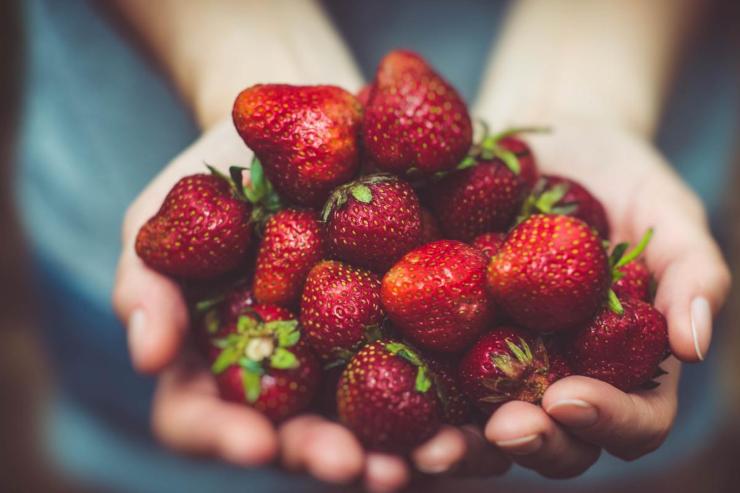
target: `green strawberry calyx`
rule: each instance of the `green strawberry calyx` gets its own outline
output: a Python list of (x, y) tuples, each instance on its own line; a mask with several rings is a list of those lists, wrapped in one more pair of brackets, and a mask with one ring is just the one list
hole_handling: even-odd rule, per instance
[(490, 356), (492, 363), (503, 376), (484, 379), (482, 384), (492, 393), (481, 398), (481, 402), (496, 404), (512, 400), (521, 400), (534, 403), (539, 402), (548, 386), (549, 357), (543, 341), (539, 336), (531, 347), (521, 336), (517, 343), (508, 338), (505, 341), (509, 352)]
[(383, 332), (381, 324), (373, 324), (365, 327), (363, 336), (352, 348), (334, 347), (331, 351), (332, 359), (323, 367), (326, 370), (346, 365), (361, 347), (368, 343), (375, 342), (383, 337)]
[(519, 155), (501, 146), (500, 142), (504, 138), (525, 133), (540, 133), (549, 132), (549, 128), (543, 127), (513, 127), (494, 134), (490, 132), (487, 123), (481, 120), (479, 124), (482, 130), (481, 136), (473, 146), (467, 156), (457, 165), (456, 170), (462, 170), (475, 166), (481, 161), (489, 161), (493, 159), (499, 159), (506, 165), (509, 170), (518, 175), (521, 171), (521, 165), (519, 159)]
[(523, 221), (534, 214), (546, 214), (569, 215), (573, 214), (578, 209), (578, 203), (574, 202), (563, 202), (563, 199), (567, 194), (570, 188), (569, 184), (565, 183), (561, 183), (548, 187), (546, 178), (542, 177), (537, 182), (531, 192), (525, 200), (517, 220), (517, 224)]
[(300, 364), (296, 356), (290, 349), (300, 341), (300, 333), (297, 320), (281, 320), (265, 322), (254, 312), (240, 315), (236, 325), (236, 332), (214, 341), (214, 345), (222, 350), (211, 366), (212, 373), (219, 374), (236, 364), (242, 371), (245, 399), (252, 404), (259, 398), (261, 391), (261, 378), (268, 369), (286, 370), (297, 368)]
[(258, 225), (259, 231), (270, 216), (281, 209), (283, 205), (281, 199), (264, 173), (264, 168), (259, 160), (255, 155), (249, 167), (249, 182), (244, 183), (243, 174), (248, 169), (238, 166), (230, 166), (228, 176), (211, 165), (205, 164), (212, 174), (219, 177), (228, 183), (235, 198), (252, 204), (251, 221)]
[(363, 204), (370, 204), (373, 199), (372, 189), (371, 186), (375, 184), (397, 180), (396, 176), (386, 173), (376, 173), (364, 176), (354, 181), (339, 186), (332, 191), (322, 211), (321, 217), (323, 222), (327, 222), (333, 211), (340, 209), (348, 202), (350, 198)]
[[(654, 232), (653, 228), (648, 228), (639, 242), (634, 248), (628, 250), (629, 244), (625, 242), (617, 244), (614, 248), (609, 258), (609, 263), (611, 274), (612, 284), (618, 281), (624, 276), (624, 272), (620, 269), (639, 258), (649, 244)], [(624, 310), (614, 290), (610, 288), (608, 292), (607, 304), (612, 311), (619, 315), (623, 314)]]
[(425, 393), (432, 387), (433, 381), (432, 374), (427, 365), (414, 349), (403, 343), (394, 341), (384, 343), (385, 349), (392, 354), (402, 358), (417, 368), (417, 372), (415, 380), (415, 390), (421, 393)]

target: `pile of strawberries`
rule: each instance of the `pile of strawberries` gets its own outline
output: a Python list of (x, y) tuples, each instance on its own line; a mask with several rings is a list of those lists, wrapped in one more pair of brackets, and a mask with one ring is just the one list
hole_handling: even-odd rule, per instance
[(171, 189), (158, 213), (140, 229), (135, 250), (147, 265), (180, 281), (191, 302), (193, 337), (209, 362), (224, 398), (254, 407), (276, 422), (309, 409), (337, 417), (369, 448), (403, 453), (427, 439), (444, 423), (459, 424), (475, 421), (510, 399), (539, 402), (549, 384), (571, 374), (598, 378), (626, 391), (650, 387), (668, 353), (666, 320), (652, 305), (651, 275), (640, 258), (651, 232), (634, 248), (608, 245), (609, 225), (603, 205), (584, 187), (570, 178), (539, 174), (532, 151), (515, 130), (491, 135), (483, 125), (476, 139), (466, 105), (455, 90), (415, 53), (395, 50), (382, 60), (373, 82), (356, 97), (335, 86), (254, 85), (238, 95), (232, 111), (236, 130), (256, 156), (249, 170), (232, 166), (228, 177), (216, 171), (184, 177)]

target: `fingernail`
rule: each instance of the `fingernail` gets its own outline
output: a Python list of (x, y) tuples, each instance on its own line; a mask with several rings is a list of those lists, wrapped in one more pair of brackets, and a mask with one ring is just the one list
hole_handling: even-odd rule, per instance
[(708, 300), (703, 297), (698, 297), (693, 299), (690, 310), (691, 314), (691, 328), (694, 347), (697, 357), (700, 361), (704, 361), (704, 354), (707, 348), (704, 346), (708, 345), (708, 338), (710, 334), (712, 321), (711, 309)]
[(596, 408), (590, 404), (580, 399), (566, 399), (555, 403), (545, 411), (561, 423), (572, 428), (584, 428), (594, 425), (598, 419), (598, 412)]
[(515, 455), (526, 455), (531, 454), (537, 451), (542, 447), (543, 443), (542, 437), (538, 434), (535, 434), (509, 440), (497, 441), (496, 444), (498, 447), (503, 449), (508, 453)]
[(128, 328), (127, 326), (129, 349), (132, 359), (135, 359), (140, 352), (140, 348), (146, 344), (147, 333), (146, 320), (146, 313), (140, 308), (133, 311), (128, 321)]

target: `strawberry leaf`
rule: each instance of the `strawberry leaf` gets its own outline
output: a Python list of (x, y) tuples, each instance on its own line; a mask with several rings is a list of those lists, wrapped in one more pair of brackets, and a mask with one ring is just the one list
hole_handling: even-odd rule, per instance
[(261, 373), (251, 371), (246, 368), (243, 368), (242, 373), (242, 381), (245, 398), (249, 403), (253, 404), (258, 400), (261, 393)]
[(252, 333), (256, 331), (259, 325), (259, 323), (253, 316), (243, 315), (238, 318), (237, 323), (237, 329), (238, 333), (242, 334), (247, 333)]
[(475, 157), (471, 156), (467, 156), (457, 165), (456, 169), (458, 170), (462, 170), (470, 168), (476, 165), (478, 161)]
[(654, 229), (649, 228), (645, 233), (640, 241), (637, 246), (622, 256), (615, 265), (616, 268), (622, 267), (636, 259), (643, 253), (650, 241), (652, 237)]
[(239, 361), (241, 354), (240, 348), (236, 345), (229, 345), (223, 349), (211, 366), (211, 371), (215, 374), (219, 374), (226, 370), (230, 366), (235, 364)]
[(369, 204), (372, 200), (372, 193), (369, 187), (363, 184), (359, 184), (352, 187), (350, 192), (354, 198), (358, 201), (362, 203)]
[(623, 315), (624, 311), (623, 307), (615, 292), (611, 289), (609, 289), (608, 294), (608, 308), (618, 315)]
[(418, 366), (417, 371), (415, 382), (415, 389), (419, 392), (424, 393), (428, 391), (432, 386), (432, 382), (424, 366)]
[(520, 174), (521, 170), (521, 166), (519, 162), (519, 158), (513, 152), (500, 148), (496, 148), (494, 151), (494, 155), (503, 161), (507, 168), (515, 174)]
[(285, 321), (281, 320), (282, 321), (275, 321), (269, 322), (264, 325), (265, 329), (272, 332), (277, 336), (278, 346), (283, 347), (290, 347), (296, 344), (300, 340), (301, 334), (297, 329), (298, 323), (296, 320), (289, 320)]
[(291, 369), (299, 367), (299, 362), (295, 354), (288, 350), (281, 347), (277, 347), (274, 352), (270, 359), (270, 363), (271, 367), (278, 369)]

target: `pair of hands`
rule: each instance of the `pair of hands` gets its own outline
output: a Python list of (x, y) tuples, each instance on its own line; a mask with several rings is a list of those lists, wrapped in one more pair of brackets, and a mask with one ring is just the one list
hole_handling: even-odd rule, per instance
[(251, 156), (227, 120), (213, 128), (171, 162), (127, 210), (123, 231), (123, 244), (114, 293), (115, 309), (128, 328), (129, 347), (134, 366), (140, 372), (160, 375), (152, 411), (152, 428), (161, 442), (177, 451), (214, 456), (241, 466), (257, 466), (278, 459), (290, 470), (303, 470), (321, 480), (343, 484), (361, 477), (371, 491), (393, 491), (409, 481), (412, 467), (428, 474), (451, 472), (463, 475), (492, 475), (504, 473), (513, 461), (551, 478), (579, 475), (596, 461), (602, 449), (624, 459), (635, 459), (659, 447), (670, 430), (676, 413), (680, 361), (701, 361), (709, 348), (713, 316), (725, 300), (730, 280), (729, 272), (710, 234), (702, 204), (647, 141), (613, 126), (573, 123), (556, 124), (553, 133), (530, 138), (541, 171), (575, 177), (601, 198), (608, 212), (615, 241), (637, 241), (649, 226), (656, 230), (646, 255), (647, 264), (659, 281), (655, 306), (667, 316), (673, 356), (662, 365), (668, 372), (655, 390), (626, 394), (605, 383), (577, 375), (555, 383), (546, 392), (541, 407), (522, 402), (508, 402), (491, 416), (483, 430), (470, 426), (458, 428), (448, 426), (406, 458), (364, 450), (350, 432), (338, 424), (316, 415), (297, 416), (277, 428), (250, 407), (222, 401), (206, 364), (184, 344), (188, 328), (187, 306), (176, 283), (146, 267), (134, 253), (134, 240), (139, 227), (156, 212), (168, 190), (181, 176), (204, 171), (203, 162), (224, 166), (249, 163)]

